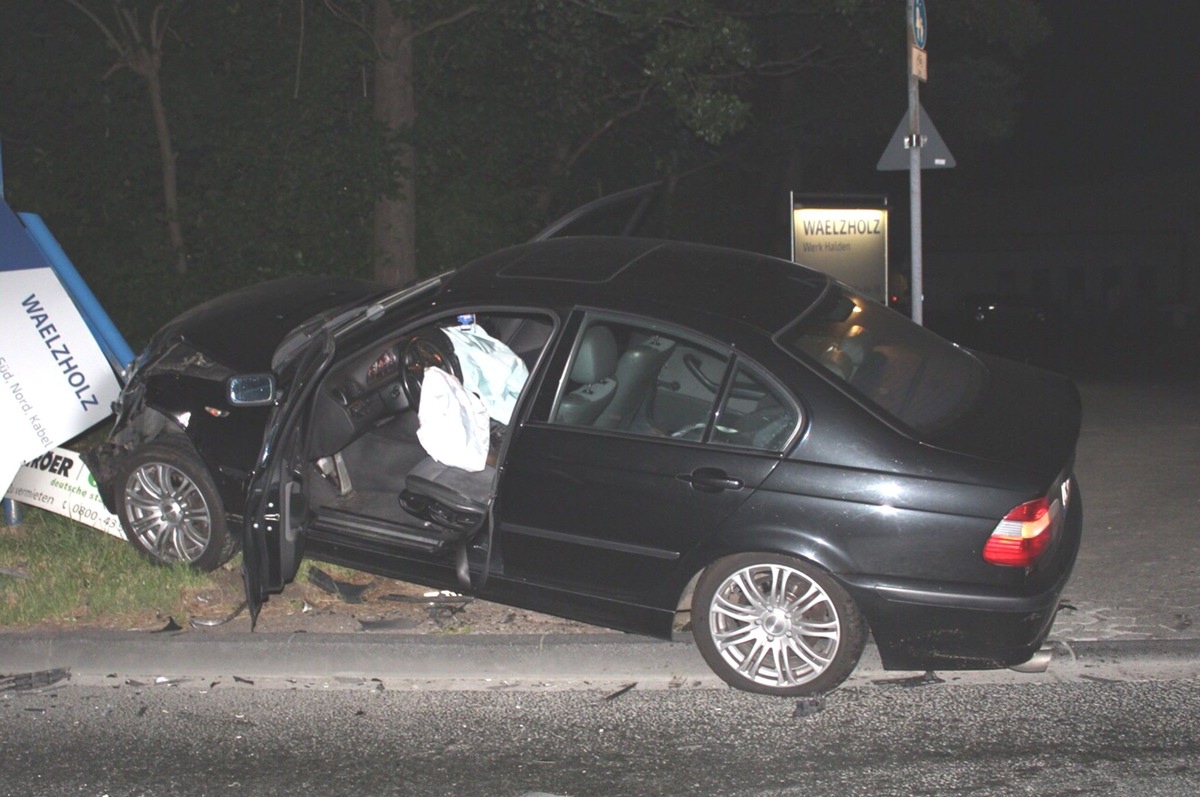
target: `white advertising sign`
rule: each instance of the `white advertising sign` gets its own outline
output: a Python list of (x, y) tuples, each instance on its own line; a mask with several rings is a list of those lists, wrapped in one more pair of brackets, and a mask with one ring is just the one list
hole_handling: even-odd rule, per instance
[(55, 448), (40, 456), (22, 464), (4, 497), (21, 503), (51, 511), (123, 539), (124, 535), (117, 517), (106, 510), (90, 473), (78, 454), (63, 448)]
[(869, 298), (886, 304), (887, 298), (887, 210), (879, 208), (794, 207), (793, 212), (793, 261), (820, 270), (853, 287)]
[(102, 351), (67, 292), (9, 207), (0, 201), (0, 431), (6, 444), (0, 450), (0, 486), (8, 486), (20, 465), (91, 428), (111, 415), (111, 404), (118, 396), (120, 384)]

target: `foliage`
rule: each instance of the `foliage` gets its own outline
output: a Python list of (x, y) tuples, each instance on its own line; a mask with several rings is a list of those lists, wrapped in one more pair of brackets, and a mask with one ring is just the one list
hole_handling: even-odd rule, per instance
[[(184, 0), (175, 4), (160, 63), (163, 95), (176, 151), (181, 222), (189, 256), (187, 275), (174, 275), (164, 233), (160, 161), (143, 79), (128, 70), (107, 73), (115, 58), (92, 23), (64, 0), (11, 0), (0, 34), (0, 117), (7, 195), (15, 208), (40, 212), (135, 347), (168, 316), (231, 287), (287, 274), (317, 272), (370, 275), (372, 212), (376, 198), (396, 191), (391, 166), (401, 143), (415, 147), (418, 260), (425, 273), (451, 267), (488, 250), (522, 240), (565, 210), (598, 195), (665, 176), (672, 181), (670, 233), (763, 249), (789, 191), (870, 191), (879, 182), (873, 163), (906, 107), (903, 2), (888, 0), (390, 0), (414, 24), (416, 124), (400, 134), (381, 129), (372, 114), (373, 47), (366, 0)], [(1047, 32), (1034, 0), (958, 0), (939, 5), (931, 25), (931, 78), (921, 97), (962, 164), (1011, 130), (1019, 94), (1019, 61)], [(119, 0), (120, 5), (148, 15), (153, 0)]]
[(13, 206), (41, 214), (130, 341), (137, 345), (165, 320), (199, 301), (237, 286), (287, 274), (317, 272), (369, 275), (369, 217), (374, 195), (387, 187), (376, 167), (389, 145), (371, 118), (361, 74), (370, 57), (356, 36), (339, 22), (308, 9), (298, 93), (296, 71), (301, 26), (295, 2), (185, 3), (176, 11), (164, 50), (161, 80), (176, 147), (182, 223), (189, 250), (189, 273), (172, 275), (162, 222), (161, 185), (151, 113), (137, 77), (125, 71), (104, 75), (113, 58), (88, 20), (63, 2), (27, 1), (20, 33), (6, 25), (1, 69), (14, 80), (1, 102), (7, 195)]
[(663, 157), (680, 147), (720, 141), (748, 121), (747, 108), (737, 96), (738, 74), (753, 52), (742, 25), (705, 0), (628, 0), (601, 2), (578, 0), (516, 0), (485, 5), (481, 11), (418, 41), (418, 121), (412, 135), (419, 157), (418, 239), (425, 266), (446, 267), (494, 247), (524, 239), (564, 210), (598, 194), (654, 178)]

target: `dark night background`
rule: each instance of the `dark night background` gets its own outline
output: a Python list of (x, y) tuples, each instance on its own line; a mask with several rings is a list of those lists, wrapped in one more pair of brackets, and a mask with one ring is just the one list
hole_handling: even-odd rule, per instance
[(1200, 52), (1191, 26), (1181, 17), (1179, 4), (1161, 1), (1133, 5), (1109, 0), (1068, 0), (1043, 4), (1054, 32), (1023, 69), (1027, 95), (1013, 142), (1002, 150), (1000, 157), (1012, 163), (1017, 184), (1101, 179), (1128, 174), (1170, 174), (1197, 167), (1200, 151), (1196, 137), (1200, 121)]
[[(5, 0), (0, 6), (0, 122), (6, 198), (15, 209), (40, 213), (135, 346), (165, 319), (196, 302), (235, 286), (299, 271), (373, 275), (372, 218), (382, 197), (397, 196), (394, 165), (407, 146), (415, 185), (416, 246), (406, 273), (430, 273), (522, 239), (564, 211), (598, 195), (660, 178), (669, 185), (659, 233), (788, 255), (787, 192), (886, 194), (890, 205), (890, 263), (905, 272), (909, 255), (908, 174), (876, 171), (874, 166), (905, 108), (903, 0), (628, 0), (483, 3), (395, 0), (390, 7), (412, 25), (415, 120), (398, 133), (379, 125), (374, 66), (381, 1), (232, 3), (75, 0)], [(1198, 60), (1194, 32), (1175, 3), (1101, 0), (928, 0), (930, 82), (921, 86), (921, 100), (959, 163), (956, 169), (923, 173), (926, 324), (954, 339), (1070, 371), (1155, 376), (1196, 375), (1200, 286)], [(114, 65), (118, 57), (80, 7), (112, 27), (122, 8), (147, 32), (155, 7), (173, 11), (162, 43), (160, 77), (175, 157), (187, 273), (172, 272), (163, 209), (162, 174), (144, 76)], [(1012, 317), (977, 323), (967, 297), (1011, 304)]]
[(1130, 4), (1101, 1), (1042, 3), (1053, 32), (1022, 66), (1023, 99), (1012, 138), (975, 163), (960, 158), (957, 173), (934, 174), (925, 182), (926, 257), (933, 271), (927, 291), (935, 327), (940, 314), (949, 334), (969, 340), (971, 335), (944, 318), (953, 296), (938, 295), (938, 280), (987, 293), (1039, 294), (1051, 313), (1043, 333), (1028, 341), (1008, 330), (986, 344), (1017, 356), (1024, 352), (1064, 370), (1121, 374), (1149, 378), (1197, 374), (1199, 264), (1197, 221), (1200, 216), (1200, 54), (1176, 4), (1165, 2)]

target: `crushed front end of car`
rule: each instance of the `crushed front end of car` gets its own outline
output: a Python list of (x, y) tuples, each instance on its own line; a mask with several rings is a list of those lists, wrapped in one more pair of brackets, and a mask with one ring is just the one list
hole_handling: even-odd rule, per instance
[(105, 506), (120, 518), (128, 538), (156, 562), (184, 561), (210, 570), (233, 553), (232, 538), (239, 535), (247, 488), (271, 409), (279, 397), (272, 374), (277, 350), (294, 340), (290, 348), (301, 348), (308, 332), (381, 291), (378, 286), (342, 277), (297, 277), (254, 286), (217, 298), (186, 312), (162, 327), (135, 361), (115, 407), (116, 419), (107, 440), (83, 454)]

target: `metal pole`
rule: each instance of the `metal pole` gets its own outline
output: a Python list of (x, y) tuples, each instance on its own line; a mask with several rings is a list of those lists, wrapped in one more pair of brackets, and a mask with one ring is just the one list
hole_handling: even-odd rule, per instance
[(6, 498), (2, 500), (3, 510), (3, 518), (5, 526), (12, 526), (21, 525), (23, 518), (23, 507), (20, 503)]
[(906, 0), (908, 57), (908, 90), (909, 136), (905, 144), (909, 150), (911, 249), (910, 305), (912, 321), (923, 325), (923, 286), (920, 147), (923, 143), (920, 132), (920, 117), (919, 84), (912, 62), (915, 43), (913, 28), (914, 14), (914, 0)]

